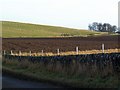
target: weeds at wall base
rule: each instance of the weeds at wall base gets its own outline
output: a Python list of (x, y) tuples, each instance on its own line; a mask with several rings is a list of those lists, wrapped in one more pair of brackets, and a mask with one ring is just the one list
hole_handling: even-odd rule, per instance
[[(74, 69), (72, 71), (71, 68), (60, 67), (60, 65), (58, 62), (57, 65), (54, 65), (44, 66), (44, 64), (40, 63), (33, 63), (29, 62), (26, 60), (25, 62), (21, 62), (12, 60), (5, 60), (4, 58), (3, 63), (3, 74), (5, 73), (12, 74), (12, 76), (18, 77), (23, 79), (36, 81), (49, 82), (54, 84), (61, 85), (68, 87), (72, 87), (89, 88), (95, 88), (93, 87), (99, 88), (103, 87), (104, 88), (115, 88), (119, 86), (120, 79), (118, 79), (119, 77), (118, 73), (114, 73), (111, 71), (110, 71), (106, 73), (105, 70), (102, 74), (101, 72), (103, 71), (99, 71), (95, 72), (95, 70), (92, 70), (94, 73), (88, 70), (88, 73), (87, 70), (89, 67), (86, 68), (85, 71), (80, 72), (81, 68), (77, 69), (79, 65), (78, 66), (74, 65), (73, 64)], [(58, 67), (56, 68), (53, 68), (53, 66), (56, 67), (58, 64)], [(86, 67), (84, 66), (83, 66), (84, 68)]]

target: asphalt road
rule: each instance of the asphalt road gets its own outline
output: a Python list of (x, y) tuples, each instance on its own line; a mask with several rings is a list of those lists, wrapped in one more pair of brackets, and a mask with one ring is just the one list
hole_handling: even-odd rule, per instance
[(7, 76), (3, 76), (2, 79), (2, 86), (3, 90), (5, 88), (62, 88), (54, 85), (51, 85), (47, 83), (41, 83), (29, 81), (22, 80), (15, 78)]

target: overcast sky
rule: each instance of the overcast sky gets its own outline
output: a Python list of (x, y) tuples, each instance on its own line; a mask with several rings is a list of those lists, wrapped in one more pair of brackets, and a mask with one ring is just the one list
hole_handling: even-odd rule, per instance
[(0, 0), (1, 12), (0, 20), (14, 21), (25, 22), (41, 24), (45, 25), (62, 26), (67, 27), (84, 29), (88, 29), (88, 24), (94, 22), (98, 22), (105, 23), (103, 22), (109, 23), (113, 25), (118, 25), (118, 1), (120, 0)]

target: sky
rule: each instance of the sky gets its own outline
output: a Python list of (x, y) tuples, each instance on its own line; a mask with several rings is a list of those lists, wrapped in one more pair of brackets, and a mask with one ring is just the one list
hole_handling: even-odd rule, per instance
[(118, 27), (118, 4), (119, 0), (0, 0), (0, 20), (9, 21), (25, 22), (28, 23), (39, 24), (46, 25), (59, 26), (72, 28), (83, 29), (88, 29), (88, 25), (93, 22), (109, 23), (112, 25), (117, 25)]

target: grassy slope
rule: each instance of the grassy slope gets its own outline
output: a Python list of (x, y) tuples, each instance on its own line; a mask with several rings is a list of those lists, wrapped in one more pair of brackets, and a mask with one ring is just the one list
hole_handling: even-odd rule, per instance
[(61, 36), (61, 33), (66, 33), (71, 34), (75, 36), (76, 36), (80, 35), (78, 36), (88, 35), (93, 34), (91, 35), (98, 34), (104, 34), (102, 33), (89, 31), (87, 30), (79, 30), (70, 28), (58, 27), (53, 26), (41, 25), (32, 24), (24, 23), (13, 22), (7, 21), (2, 21), (2, 36), (5, 37), (54, 37)]

